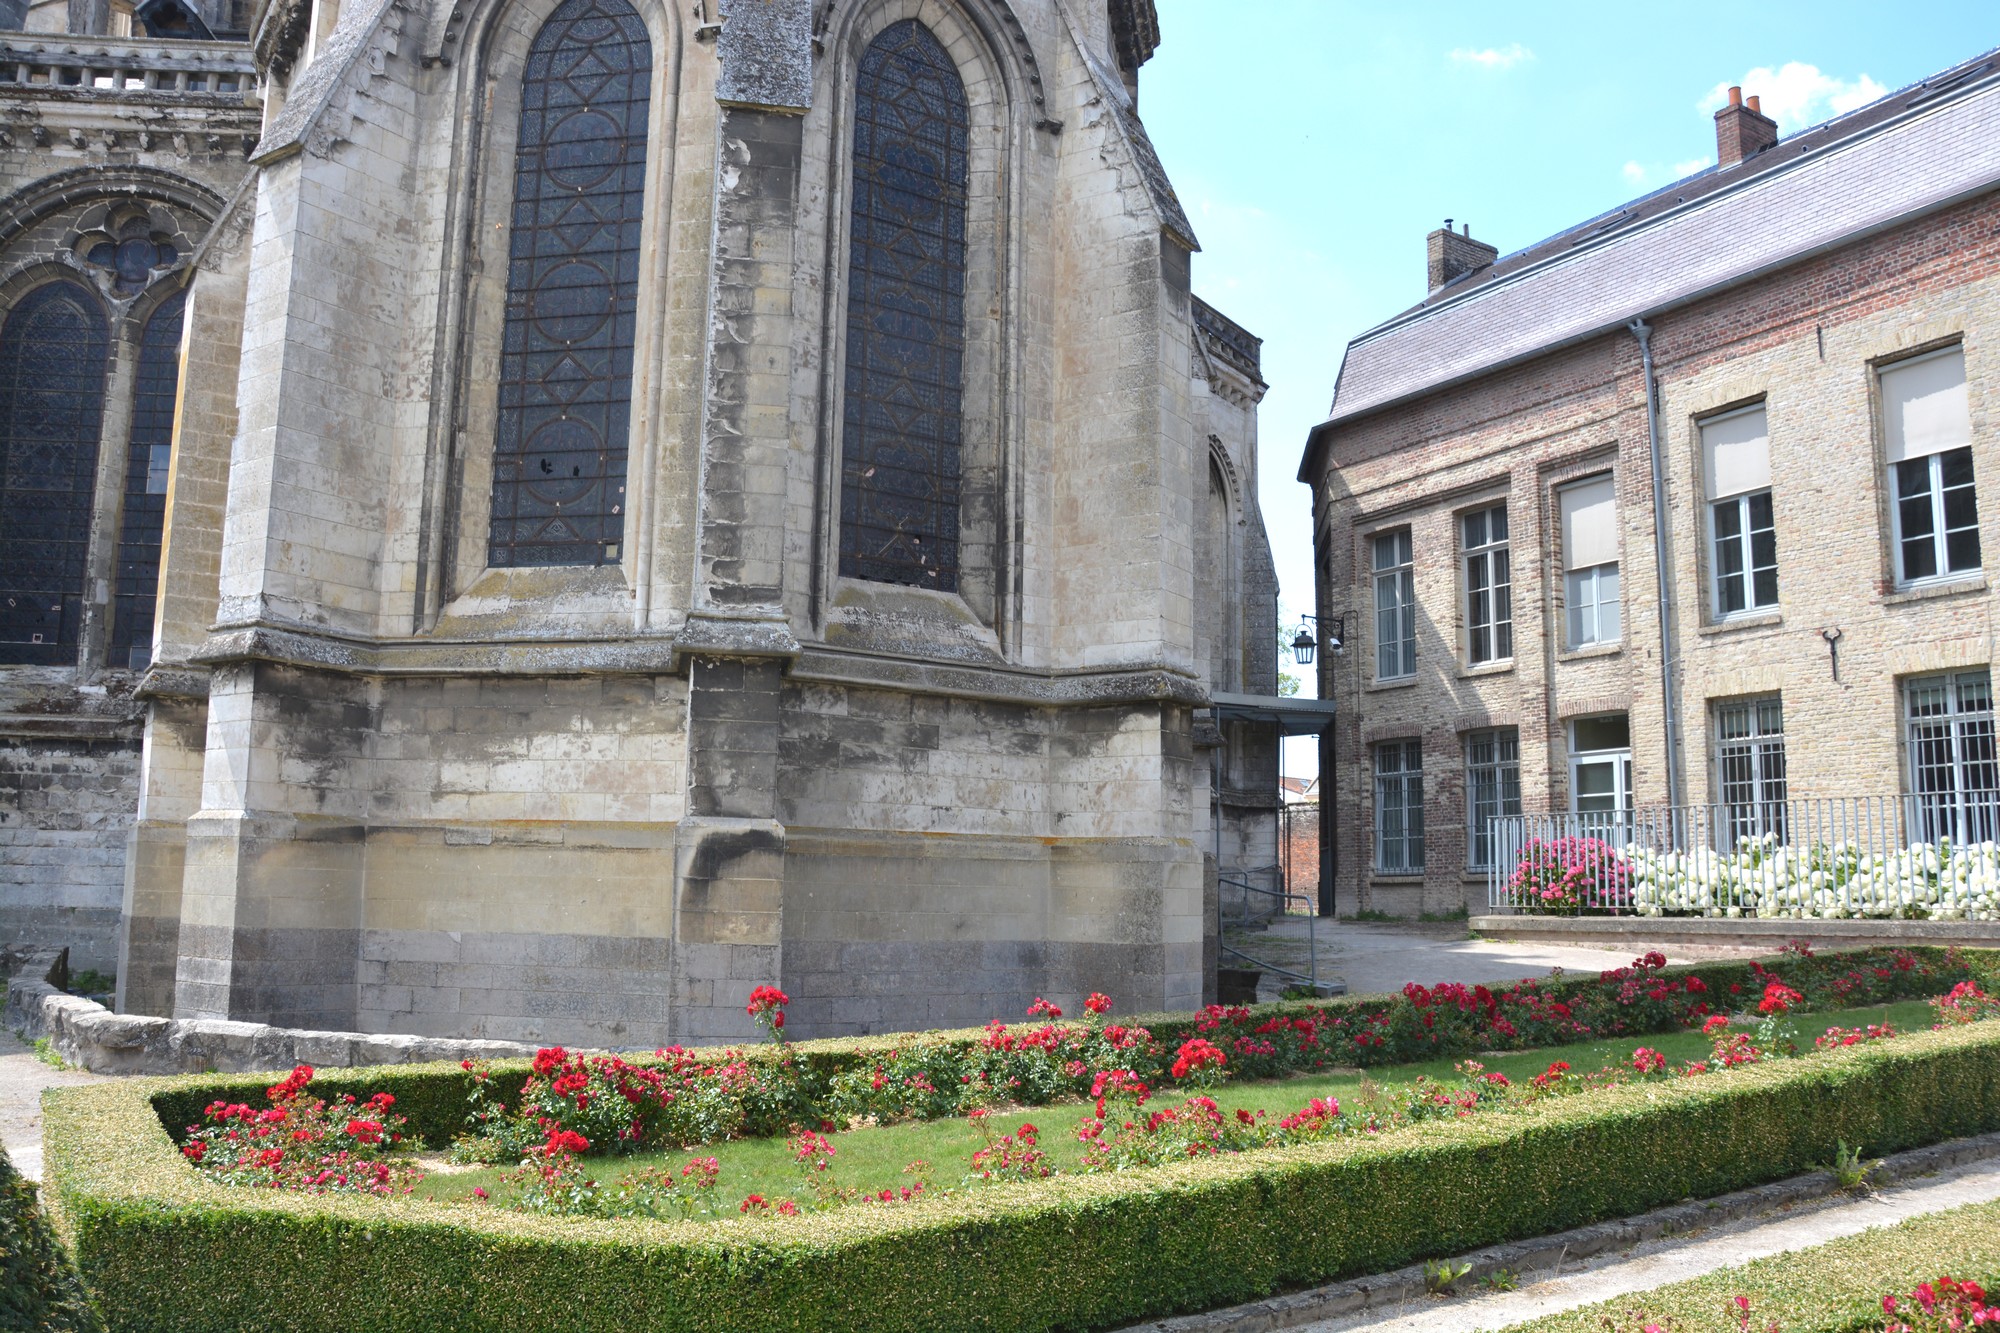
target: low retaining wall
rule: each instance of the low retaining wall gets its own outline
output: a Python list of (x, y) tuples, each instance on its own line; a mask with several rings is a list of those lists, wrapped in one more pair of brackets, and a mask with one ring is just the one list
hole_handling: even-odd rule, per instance
[(1768, 954), (1797, 938), (1828, 948), (1931, 945), (1987, 949), (2000, 948), (2000, 922), (1912, 920), (1834, 920), (1670, 917), (1567, 917), (1524, 914), (1471, 916), (1468, 927), (1480, 935), (1506, 940), (1611, 948), (1674, 947)]
[(100, 1004), (62, 991), (56, 983), (67, 975), (67, 949), (34, 956), (7, 983), (5, 1017), (8, 1027), (28, 1040), (45, 1037), (66, 1062), (94, 1072), (112, 1074), (166, 1074), (284, 1069), (302, 1063), (325, 1068), (532, 1057), (537, 1048), (527, 1043), (292, 1029), (228, 1020), (176, 1019), (115, 1013)]

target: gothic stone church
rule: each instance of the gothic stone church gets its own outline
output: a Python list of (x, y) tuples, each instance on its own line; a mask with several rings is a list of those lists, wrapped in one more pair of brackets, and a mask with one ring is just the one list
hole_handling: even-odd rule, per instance
[(1152, 0), (27, 0), (0, 4), (0, 675), (0, 928), (9, 946), (70, 945), (73, 966), (115, 971), (123, 1010), (315, 1027), (635, 1046), (742, 1036), (750, 988), (782, 985), (806, 1036), (967, 1023), (1104, 988), (1128, 1011), (1196, 1005), (1213, 966), (1215, 865), (1269, 863), (1277, 745), (1250, 725), (1211, 722), (1211, 695), (1273, 690), (1276, 587), (1255, 501), (1259, 342), (1189, 291), (1195, 237), (1137, 116), (1138, 73), (1160, 39)]

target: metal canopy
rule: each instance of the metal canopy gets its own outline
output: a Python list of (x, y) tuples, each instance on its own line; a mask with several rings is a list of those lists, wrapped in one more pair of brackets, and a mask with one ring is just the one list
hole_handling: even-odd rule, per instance
[(1335, 718), (1335, 704), (1330, 700), (1290, 698), (1272, 695), (1255, 695), (1217, 692), (1212, 695), (1212, 710), (1216, 720), (1251, 721), (1276, 724), (1284, 736), (1320, 734)]

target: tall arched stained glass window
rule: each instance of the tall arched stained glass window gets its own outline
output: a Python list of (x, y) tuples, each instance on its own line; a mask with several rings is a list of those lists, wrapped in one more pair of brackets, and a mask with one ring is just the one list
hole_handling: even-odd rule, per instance
[(116, 569), (116, 596), (111, 627), (109, 665), (142, 669), (150, 663), (167, 486), (178, 383), (179, 357), (185, 296), (177, 291), (161, 303), (149, 317), (141, 337)]
[(488, 562), (494, 566), (595, 565), (618, 561), (623, 528), (631, 380), (652, 58), (646, 27), (626, 0), (565, 0), (543, 25), (531, 46), (524, 74), (501, 363)]
[(956, 591), (958, 568), (968, 146), (968, 102), (955, 65), (936, 37), (914, 19), (886, 27), (861, 59), (856, 91), (841, 490), (841, 573), (850, 577)]
[(56, 665), (74, 662), (80, 628), (108, 354), (107, 322), (95, 299), (78, 284), (57, 280), (27, 293), (0, 325), (0, 663)]

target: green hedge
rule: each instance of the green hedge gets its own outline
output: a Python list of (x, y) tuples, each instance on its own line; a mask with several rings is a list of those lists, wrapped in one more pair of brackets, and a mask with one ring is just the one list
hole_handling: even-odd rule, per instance
[(1783, 1333), (1878, 1333), (1884, 1324), (1883, 1295), (1905, 1296), (1916, 1284), (1943, 1276), (1972, 1279), (1991, 1289), (2000, 1289), (2000, 1201), (1969, 1205), (1711, 1273), (1704, 1276), (1511, 1326), (1505, 1333), (1603, 1333), (1605, 1317), (1636, 1327), (1631, 1311), (1655, 1321), (1670, 1315), (1676, 1328), (1692, 1333), (1736, 1333), (1738, 1322), (1721, 1314), (1736, 1295), (1748, 1296), (1757, 1331), (1776, 1319)]
[(45, 1333), (102, 1333), (104, 1325), (85, 1300), (75, 1272), (42, 1211), (34, 1184), (20, 1175), (4, 1151), (0, 1149), (0, 1328), (41, 1331)]
[[(561, 1220), (464, 1207), (256, 1193), (216, 1184), (182, 1162), (153, 1107), (212, 1096), (218, 1079), (138, 1080), (51, 1091), (44, 1115), (51, 1207), (113, 1329), (188, 1332), (270, 1326), (298, 1330), (590, 1329), (939, 1331), (1082, 1329), (1251, 1300), (1278, 1289), (1382, 1270), (1795, 1175), (1830, 1159), (1836, 1138), (1879, 1154), (2000, 1128), (2000, 1024), (1975, 1024), (1677, 1082), (1631, 1086), (1545, 1103), (1532, 1110), (1140, 1171), (990, 1187), (889, 1209), (857, 1207), (799, 1218), (686, 1223)], [(416, 1089), (425, 1077), (455, 1083), (456, 1066), (356, 1072), (356, 1083)]]
[[(411, 1132), (433, 1147), (442, 1147), (465, 1130), (466, 1100), (473, 1084), (469, 1074), (406, 1066), (320, 1070), (313, 1085), (316, 1094), (329, 1097), (344, 1091), (360, 1097), (386, 1090), (397, 1097), (397, 1110), (408, 1118)], [(987, 1039), (984, 1028), (914, 1034), (908, 1033), (795, 1042), (787, 1049), (805, 1065), (812, 1095), (822, 1095), (833, 1076), (910, 1044), (913, 1038), (972, 1046)], [(201, 1122), (204, 1106), (218, 1097), (264, 1106), (263, 1089), (275, 1080), (260, 1074), (210, 1075), (198, 1081), (178, 1081), (154, 1094), (156, 1111), (178, 1141), (187, 1126)], [(1281, 1002), (1254, 1006), (1257, 1018), (1302, 1016), (1316, 1012), (1367, 1016), (1407, 1002), (1399, 993), (1344, 996), (1326, 1000)], [(1732, 983), (1744, 989), (1735, 999), (1746, 1009), (1754, 999), (1756, 977), (1749, 959), (1681, 964), (1661, 970), (1662, 978), (1698, 975), (1718, 998), (1729, 997)], [(1989, 992), (2000, 987), (2000, 951), (1958, 950), (1919, 946), (1905, 951), (1942, 969), (1954, 951)], [(1147, 1027), (1168, 1052), (1199, 1032), (1195, 1012), (1117, 1016), (1124, 1025)], [(1880, 950), (1855, 950), (1819, 954), (1811, 960), (1769, 957), (1757, 961), (1789, 970), (1805, 966), (1837, 974), (1848, 961)], [(1602, 984), (1597, 973), (1584, 972), (1542, 980), (1541, 990), (1559, 999)], [(494, 1077), (518, 1085), (529, 1074), (528, 1060), (493, 1062)], [(765, 1061), (776, 1058), (772, 1047), (752, 1044), (742, 1048), (751, 1060)]]

